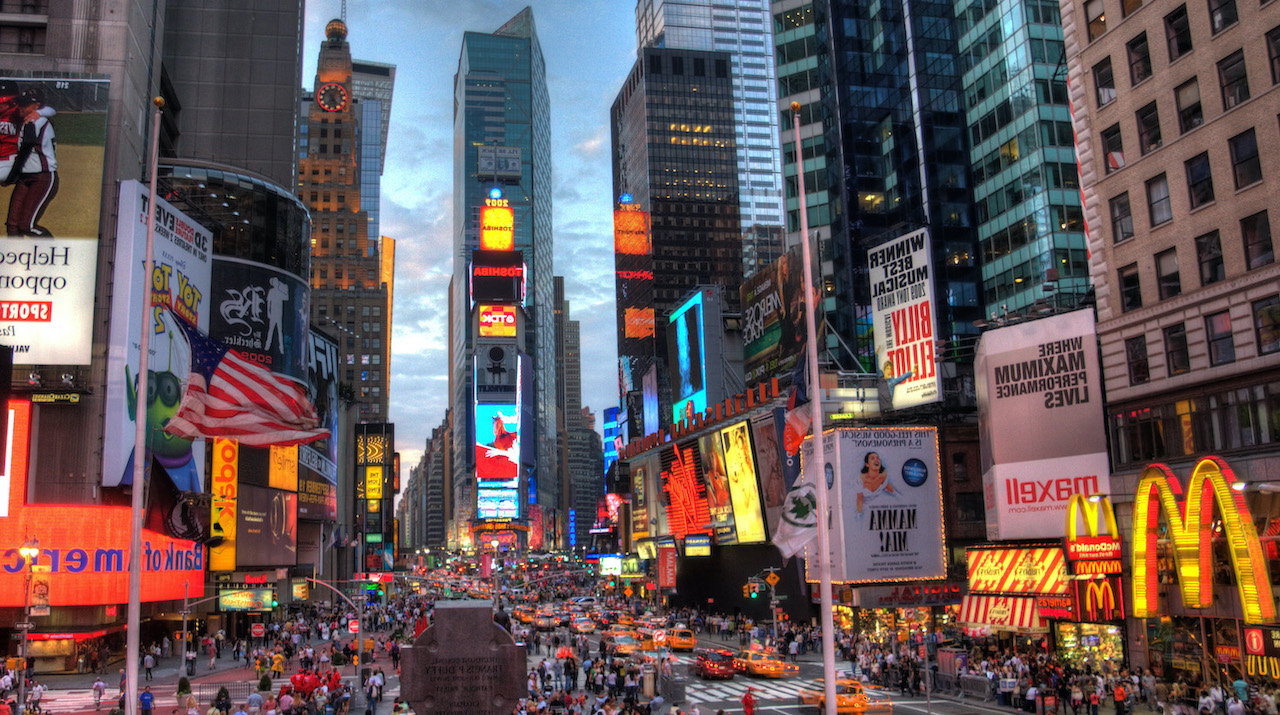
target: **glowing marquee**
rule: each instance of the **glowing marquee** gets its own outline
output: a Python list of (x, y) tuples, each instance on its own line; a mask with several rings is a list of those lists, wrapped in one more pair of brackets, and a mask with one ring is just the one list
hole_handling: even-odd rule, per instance
[(481, 211), (480, 246), (482, 250), (496, 250), (506, 251), (514, 249), (514, 215), (513, 210), (504, 199), (486, 199), (486, 204)]
[(1149, 464), (1140, 477), (1133, 508), (1134, 536), (1132, 564), (1133, 586), (1133, 615), (1138, 618), (1158, 616), (1157, 539), (1160, 514), (1165, 516), (1184, 604), (1187, 608), (1209, 608), (1212, 604), (1214, 506), (1216, 502), (1240, 594), (1246, 623), (1269, 623), (1275, 620), (1276, 612), (1264, 553), (1243, 494), (1231, 488), (1236, 476), (1223, 459), (1211, 456), (1202, 459), (1195, 465), (1184, 500), (1180, 481), (1165, 464)]
[[(1083, 494), (1073, 494), (1067, 503), (1066, 532), (1067, 558), (1075, 575), (1117, 574), (1122, 572), (1121, 552), (1119, 530), (1112, 505), (1108, 497), (1101, 495), (1087, 496)], [(1082, 520), (1085, 527), (1084, 535), (1079, 534), (1079, 526)]]

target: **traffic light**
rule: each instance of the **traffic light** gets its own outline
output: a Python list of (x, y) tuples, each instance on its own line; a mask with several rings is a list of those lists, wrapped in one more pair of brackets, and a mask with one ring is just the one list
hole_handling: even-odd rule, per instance
[(273, 609), (279, 606), (278, 598), (276, 592), (272, 591), (272, 598), (271, 605)]
[(754, 599), (758, 598), (760, 589), (759, 584), (752, 583), (751, 586), (751, 598)]
[(744, 584), (742, 588), (743, 595), (744, 599), (750, 597), (752, 593), (750, 584)]

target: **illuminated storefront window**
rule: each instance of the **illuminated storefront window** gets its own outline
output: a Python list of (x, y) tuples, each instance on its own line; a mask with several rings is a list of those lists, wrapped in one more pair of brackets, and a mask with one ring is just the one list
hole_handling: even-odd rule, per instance
[(1095, 671), (1101, 668), (1102, 664), (1109, 661), (1116, 667), (1124, 660), (1124, 629), (1118, 625), (1101, 624), (1058, 622), (1056, 626), (1056, 642), (1059, 657), (1078, 669), (1092, 667)]

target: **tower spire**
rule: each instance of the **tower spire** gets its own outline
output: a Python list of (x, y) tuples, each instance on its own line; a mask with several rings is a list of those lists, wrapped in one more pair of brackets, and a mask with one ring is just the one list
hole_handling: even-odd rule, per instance
[(347, 0), (342, 0), (341, 4), (341, 8), (340, 17), (345, 25), (347, 18)]

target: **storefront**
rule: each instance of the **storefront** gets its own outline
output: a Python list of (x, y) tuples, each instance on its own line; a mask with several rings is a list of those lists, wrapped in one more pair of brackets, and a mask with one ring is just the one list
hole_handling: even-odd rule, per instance
[(943, 582), (939, 583), (878, 587), (865, 587), (852, 589), (851, 605), (858, 608), (858, 625), (863, 632), (882, 642), (893, 639), (901, 643), (933, 646), (938, 642), (958, 637), (961, 602), (967, 587), (964, 582)]
[(1064, 596), (1068, 589), (1064, 551), (1060, 546), (1003, 548), (987, 547), (968, 549), (968, 593), (961, 603), (959, 621), (967, 636), (984, 640), (983, 644), (990, 652), (1011, 649), (1021, 653), (1044, 651), (1050, 630), (1048, 620), (1040, 611), (1038, 598)]
[(1088, 669), (1098, 672), (1107, 664), (1119, 669), (1127, 660), (1124, 620), (1125, 612), (1125, 598), (1120, 576), (1114, 575), (1093, 577), (1078, 576), (1070, 581), (1067, 591), (1062, 594), (1037, 597), (1037, 604), (1041, 615), (1051, 621), (1052, 647), (1058, 658), (1082, 671)]

